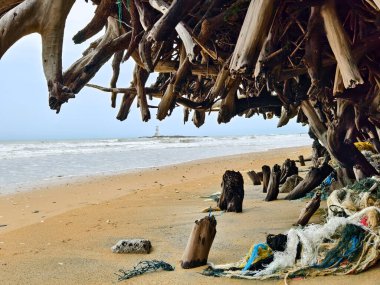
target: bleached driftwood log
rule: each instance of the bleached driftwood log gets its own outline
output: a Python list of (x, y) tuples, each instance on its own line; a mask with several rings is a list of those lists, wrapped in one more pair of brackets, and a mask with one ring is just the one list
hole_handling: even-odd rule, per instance
[[(49, 93), (49, 106), (59, 112), (61, 104), (75, 97), (72, 91), (63, 84), (62, 75), (62, 47), (66, 18), (76, 0), (58, 0), (54, 1), (44, 0), (29, 0), (22, 2), (6, 12), (0, 19), (0, 59), (8, 49), (17, 41), (24, 36), (33, 33), (40, 33), (42, 40), (42, 58), (45, 77), (47, 81)], [(0, 3), (0, 7), (3, 7), (4, 3)]]
[(231, 60), (230, 67), (231, 74), (251, 72), (259, 56), (260, 51), (267, 35), (274, 15), (274, 0), (257, 0), (255, 1), (251, 1), (242, 26), (239, 35)]
[(324, 23), (326, 31), (328, 41), (337, 61), (342, 78), (345, 88), (353, 88), (358, 84), (362, 84), (364, 83), (363, 79), (360, 74), (359, 68), (357, 66), (355, 58), (353, 57), (351, 49), (347, 35), (343, 28), (335, 9), (335, 0), (326, 0), (324, 5), (322, 6), (321, 13)]

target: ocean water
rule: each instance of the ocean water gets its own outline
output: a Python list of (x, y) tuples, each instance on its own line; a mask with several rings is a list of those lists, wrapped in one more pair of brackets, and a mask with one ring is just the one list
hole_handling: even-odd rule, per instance
[(0, 142), (0, 195), (27, 190), (34, 186), (58, 182), (70, 178), (135, 171), (141, 169), (169, 165), (201, 159), (251, 152), (257, 152), (276, 148), (311, 145), (311, 141), (307, 134), (297, 134), (293, 135), (273, 135), (226, 137), (159, 137), (128, 139), (53, 141)]

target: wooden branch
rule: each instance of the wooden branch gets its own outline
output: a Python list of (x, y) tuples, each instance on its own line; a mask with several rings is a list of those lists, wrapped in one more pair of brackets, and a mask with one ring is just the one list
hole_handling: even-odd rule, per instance
[(325, 145), (327, 144), (327, 129), (325, 125), (320, 120), (314, 109), (308, 100), (302, 101), (301, 108), (301, 109), (308, 119), (309, 124), (311, 129), (321, 142)]
[(112, 13), (116, 14), (117, 8), (114, 0), (102, 0), (99, 4), (95, 11), (95, 15), (87, 25), (75, 35), (74, 34), (73, 40), (75, 44), (79, 44), (85, 41), (95, 35), (102, 30), (102, 28), (106, 25), (108, 16)]
[(182, 41), (185, 47), (187, 55), (189, 58), (190, 62), (193, 62), (195, 57), (195, 51), (194, 53), (195, 44), (188, 30), (183, 22), (181, 22), (182, 18), (201, 0), (177, 0), (173, 1), (170, 7), (162, 0), (148, 0), (152, 7), (164, 14), (156, 23), (151, 30), (148, 36), (148, 39), (153, 39), (156, 41), (161, 41), (165, 40), (174, 28), (178, 34)]
[(248, 73), (251, 71), (257, 60), (261, 49), (269, 30), (274, 14), (274, 0), (259, 0), (255, 1), (251, 1), (246, 15), (231, 59), (230, 68), (231, 74), (242, 73)]
[(131, 106), (133, 102), (136, 97), (136, 93), (124, 93), (124, 94), (121, 105), (119, 111), (119, 112), (116, 118), (121, 121), (123, 121), (127, 119), (130, 109)]
[(131, 32), (119, 36), (119, 30), (117, 21), (113, 18), (109, 16), (108, 21), (107, 30), (101, 41), (97, 46), (97, 47), (77, 61), (64, 72), (63, 79), (64, 84), (70, 88), (74, 93), (78, 93), (86, 84), (90, 80), (94, 77), (98, 70), (110, 59), (113, 54), (123, 48), (127, 44), (129, 43), (131, 36)]
[[(112, 63), (113, 74), (111, 79), (110, 86), (111, 88), (115, 88), (119, 77), (120, 71), (120, 65), (123, 57), (124, 51), (119, 51), (114, 54), (114, 55)], [(111, 99), (111, 107), (114, 108), (116, 107), (117, 92), (112, 92)]]
[(323, 29), (323, 24), (320, 10), (321, 11), (320, 7), (311, 7), (311, 10), (307, 28), (307, 31), (305, 45), (305, 51), (304, 60), (313, 86), (319, 86), (320, 74), (322, 60), (321, 59), (321, 44)]
[(205, 122), (205, 111), (201, 110), (194, 110), (193, 116), (192, 119), (193, 124), (198, 128), (202, 126)]
[(321, 199), (321, 195), (320, 192), (317, 192), (311, 200), (306, 204), (305, 208), (302, 209), (299, 217), (295, 225), (305, 226), (313, 215), (318, 209), (320, 206)]
[(226, 88), (227, 94), (224, 99), (222, 99), (221, 105), (219, 111), (218, 118), (217, 120), (219, 124), (222, 123), (228, 123), (231, 119), (233, 117), (237, 114), (236, 112), (237, 94), (236, 94), (240, 83), (240, 79), (236, 78), (232, 79), (234, 78), (229, 77), (226, 84)]
[[(49, 95), (49, 106), (53, 109), (59, 112), (61, 104), (75, 97), (69, 88), (62, 83), (62, 48), (64, 29), (66, 18), (75, 0), (59, 0), (55, 1), (43, 0), (32, 0), (28, 1), (24, 1), (7, 12), (0, 18), (0, 59), (8, 49), (17, 41), (24, 36), (36, 32), (42, 35), (42, 54), (44, 74), (48, 85)], [(49, 17), (45, 17), (48, 13)]]
[(352, 53), (348, 37), (342, 25), (336, 12), (335, 4), (335, 0), (326, 0), (326, 3), (322, 6), (321, 13), (323, 18), (328, 40), (331, 48), (337, 61), (342, 77), (345, 88), (353, 88), (359, 84), (363, 84), (364, 82), (360, 74), (359, 68), (357, 66), (356, 61)]
[(333, 171), (332, 167), (326, 163), (324, 163), (321, 167), (317, 168), (312, 168), (307, 174), (303, 180), (283, 199), (289, 200), (292, 200), (301, 198), (321, 184), (324, 179)]
[(142, 68), (136, 64), (135, 67), (133, 75), (134, 80), (133, 81), (139, 101), (139, 103), (142, 119), (145, 122), (149, 121), (151, 117), (150, 112), (148, 106), (145, 90), (145, 84), (149, 76), (149, 72)]

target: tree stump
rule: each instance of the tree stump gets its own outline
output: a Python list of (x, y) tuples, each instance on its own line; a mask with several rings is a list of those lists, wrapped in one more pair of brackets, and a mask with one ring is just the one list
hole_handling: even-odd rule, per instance
[(207, 264), (208, 255), (213, 242), (214, 238), (216, 234), (216, 227), (217, 223), (214, 216), (207, 216), (202, 219), (196, 221), (190, 236), (186, 247), (181, 260), (181, 267), (185, 269), (193, 268)]
[(223, 176), (222, 187), (222, 191), (221, 196), (218, 203), (218, 207), (222, 210), (229, 212), (242, 212), (242, 205), (244, 197), (244, 183), (242, 175), (238, 172), (227, 170)]
[(298, 175), (298, 168), (294, 160), (286, 159), (281, 168), (281, 171), (280, 184), (283, 184), (286, 180), (289, 177), (296, 174)]
[(247, 174), (249, 176), (253, 183), (253, 185), (261, 185), (261, 181), (259, 176), (256, 172), (252, 170), (253, 171), (248, 171)]
[(264, 165), (262, 166), (263, 180), (263, 193), (267, 193), (267, 188), (269, 183), (270, 173), (271, 171), (269, 166), (268, 165)]
[(299, 156), (299, 161), (301, 166), (305, 166), (306, 164), (305, 163), (304, 156), (302, 155)]
[(290, 200), (298, 199), (303, 197), (309, 192), (321, 184), (324, 179), (333, 171), (333, 168), (329, 165), (326, 163), (324, 163), (318, 168), (313, 167), (307, 174), (302, 182), (297, 185), (285, 198), (285, 199)]
[(302, 209), (299, 217), (298, 220), (295, 225), (298, 225), (305, 226), (309, 221), (312, 216), (317, 210), (320, 206), (321, 197), (321, 193), (318, 191), (310, 201), (306, 204), (305, 208)]
[(290, 193), (303, 179), (303, 178), (297, 175), (293, 175), (289, 177), (288, 177), (285, 182), (281, 187), (280, 189), (280, 193)]
[(275, 164), (272, 169), (272, 172), (271, 172), (268, 186), (267, 191), (267, 195), (265, 199), (265, 201), (269, 201), (276, 200), (279, 192), (279, 186), (280, 182), (281, 170), (280, 166), (277, 164)]

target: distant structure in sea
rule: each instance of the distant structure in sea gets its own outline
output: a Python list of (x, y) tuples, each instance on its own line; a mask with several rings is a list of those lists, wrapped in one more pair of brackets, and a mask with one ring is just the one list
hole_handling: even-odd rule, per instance
[(156, 129), (153, 137), (159, 137), (160, 136), (159, 127), (160, 126), (156, 126)]

